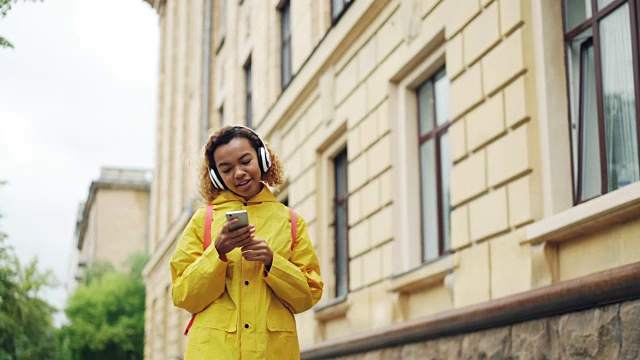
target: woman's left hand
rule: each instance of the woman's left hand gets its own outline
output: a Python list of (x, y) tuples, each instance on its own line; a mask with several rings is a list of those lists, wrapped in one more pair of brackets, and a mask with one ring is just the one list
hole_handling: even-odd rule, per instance
[(273, 260), (273, 253), (272, 251), (264, 239), (255, 239), (255, 238), (246, 245), (241, 248), (242, 252), (242, 256), (249, 261), (256, 261), (260, 262), (269, 268), (272, 264)]

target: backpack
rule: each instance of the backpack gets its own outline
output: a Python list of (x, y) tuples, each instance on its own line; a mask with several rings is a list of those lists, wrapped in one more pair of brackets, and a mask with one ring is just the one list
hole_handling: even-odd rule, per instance
[[(213, 218), (213, 204), (208, 204), (206, 208), (205, 224), (204, 235), (204, 251), (210, 246), (211, 242), (211, 225)], [(291, 251), (295, 248), (297, 236), (297, 214), (292, 208), (288, 208), (290, 213), (291, 219), (291, 239), (292, 237)], [(192, 314), (192, 316), (184, 332), (185, 337), (187, 335), (195, 319), (196, 314)]]

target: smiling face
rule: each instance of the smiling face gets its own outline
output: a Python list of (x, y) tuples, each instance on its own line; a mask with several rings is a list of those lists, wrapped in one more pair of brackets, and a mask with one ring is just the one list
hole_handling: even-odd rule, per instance
[(214, 154), (215, 164), (219, 173), (227, 187), (233, 192), (247, 200), (251, 199), (259, 193), (262, 189), (263, 185), (261, 181), (262, 177), (262, 173), (259, 166), (256, 150), (251, 145), (248, 139), (243, 137), (236, 137), (229, 141), (229, 143), (222, 145), (215, 149)]

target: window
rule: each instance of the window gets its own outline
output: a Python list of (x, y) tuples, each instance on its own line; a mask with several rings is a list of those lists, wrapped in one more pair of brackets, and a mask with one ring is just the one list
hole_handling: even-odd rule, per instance
[(445, 69), (441, 68), (435, 75), (419, 86), (416, 92), (418, 106), (419, 158), (420, 164), (421, 216), (422, 258), (423, 262), (429, 262), (441, 256), (450, 249), (450, 217), (451, 207), (449, 198), (451, 163), (449, 151), (449, 140), (447, 131), (449, 126), (448, 115), (448, 103), (449, 85)]
[(225, 126), (225, 119), (224, 106), (221, 106), (218, 112), (220, 122), (220, 126)]
[(333, 160), (334, 170), (334, 183), (335, 193), (333, 207), (335, 250), (335, 256), (334, 261), (336, 282), (335, 287), (336, 292), (334, 297), (339, 298), (347, 295), (348, 291), (348, 222), (347, 218), (348, 210), (347, 168), (348, 164), (347, 155), (347, 150), (345, 149), (338, 154)]
[(570, 112), (573, 172), (574, 203), (579, 203), (612, 191), (639, 180), (638, 119), (640, 115), (640, 105), (636, 100), (640, 85), (638, 30), (638, 15), (640, 0), (564, 0), (564, 17)]
[(291, 26), (290, 1), (286, 0), (280, 9), (281, 21), (281, 83), (282, 89), (285, 89), (291, 81), (292, 75), (291, 52), (292, 52), (291, 45)]
[(339, 19), (353, 1), (354, 0), (331, 0), (331, 6), (332, 22), (333, 24), (337, 23)]
[(244, 67), (245, 79), (245, 111), (246, 127), (252, 127), (252, 76), (251, 57), (248, 61)]

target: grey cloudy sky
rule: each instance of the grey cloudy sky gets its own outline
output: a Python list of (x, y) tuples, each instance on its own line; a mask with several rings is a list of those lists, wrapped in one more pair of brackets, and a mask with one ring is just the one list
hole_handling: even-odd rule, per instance
[[(86, 199), (91, 181), (99, 177), (100, 166), (153, 168), (158, 67), (158, 20), (156, 12), (142, 0), (46, 0), (42, 3), (18, 2), (0, 23), (0, 34), (14, 43), (15, 49), (0, 49), (0, 178), (9, 182), (0, 188), (0, 228), (9, 235), (9, 244), (13, 246), (23, 265), (36, 256), (42, 270), (51, 269), (62, 283), (66, 281), (69, 255), (71, 250), (78, 204)], [(55, 306), (63, 308), (67, 292), (62, 287), (47, 294)]]

